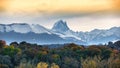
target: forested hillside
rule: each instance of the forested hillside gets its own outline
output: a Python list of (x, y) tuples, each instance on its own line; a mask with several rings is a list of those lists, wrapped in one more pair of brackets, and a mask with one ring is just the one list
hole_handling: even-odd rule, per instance
[(6, 42), (4, 40), (0, 40), (0, 68), (120, 68), (120, 50), (119, 52), (120, 46), (120, 41), (114, 42), (116, 43), (109, 42), (108, 44), (104, 45), (91, 45), (89, 46), (77, 45), (73, 43), (68, 44), (64, 44), (64, 46), (53, 48), (49, 48), (49, 46), (45, 46), (24, 42), (16, 43), (18, 42), (13, 42), (9, 45), (6, 45)]

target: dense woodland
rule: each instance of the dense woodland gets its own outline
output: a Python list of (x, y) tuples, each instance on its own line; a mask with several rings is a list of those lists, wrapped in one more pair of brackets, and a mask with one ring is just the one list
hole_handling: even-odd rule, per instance
[(31, 44), (24, 41), (19, 43), (15, 42), (13, 42), (9, 45), (6, 45), (6, 42), (4, 40), (0, 40), (0, 68), (120, 68), (120, 41), (114, 42), (116, 43), (109, 42), (108, 44), (102, 45), (91, 45), (87, 46), (79, 45), (73, 43), (69, 44), (65, 44), (64, 46), (60, 47), (53, 48), (49, 48), (49, 46), (44, 46), (35, 44)]

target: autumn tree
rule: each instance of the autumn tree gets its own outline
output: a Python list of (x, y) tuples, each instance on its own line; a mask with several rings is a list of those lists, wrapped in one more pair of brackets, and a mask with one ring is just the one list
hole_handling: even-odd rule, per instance
[(44, 62), (41, 62), (37, 64), (37, 68), (47, 68), (48, 66), (48, 64)]
[(2, 48), (6, 46), (6, 42), (4, 40), (0, 40), (0, 48)]
[(54, 63), (52, 63), (50, 68), (61, 68), (59, 66)]
[(22, 51), (18, 48), (14, 48), (14, 46), (9, 46), (5, 48), (4, 48), (2, 52), (3, 55), (8, 55), (12, 57), (16, 54), (21, 52)]

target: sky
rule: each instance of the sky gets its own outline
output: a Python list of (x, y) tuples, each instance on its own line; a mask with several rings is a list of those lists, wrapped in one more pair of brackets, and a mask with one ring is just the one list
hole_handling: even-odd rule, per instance
[(120, 0), (0, 0), (0, 23), (4, 24), (17, 23), (21, 23), (38, 24), (42, 25), (45, 27), (50, 29), (56, 21), (61, 20), (61, 19), (67, 22), (68, 26), (72, 29), (70, 30), (79, 31), (90, 31), (97, 28), (98, 29), (108, 29), (115, 26), (120, 26)]

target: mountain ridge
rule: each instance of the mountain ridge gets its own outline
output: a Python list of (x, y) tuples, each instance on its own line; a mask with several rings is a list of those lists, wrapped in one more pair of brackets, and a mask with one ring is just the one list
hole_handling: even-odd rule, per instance
[[(43, 27), (47, 29), (49, 28), (47, 28), (43, 26), (38, 24), (34, 24), (22, 23), (13, 23), (11, 24), (0, 24), (0, 27), (3, 26), (10, 26), (15, 24), (16, 26), (16, 24), (19, 25), (38, 25)], [(91, 32), (95, 30), (99, 30), (100, 31), (105, 30), (109, 30), (115, 28), (120, 28), (120, 25), (119, 27), (115, 26), (107, 29), (98, 29), (96, 28), (90, 31), (74, 31), (75, 32), (82, 32), (86, 33)], [(72, 31), (74, 30), (71, 30), (70, 28), (68, 29)], [(52, 29), (48, 29), (50, 30), (52, 30)], [(2, 29), (0, 29), (0, 30), (1, 30)]]
[[(0, 34), (5, 33), (13, 32), (15, 35), (16, 33), (23, 34), (29, 34), (29, 32), (33, 32), (34, 33), (33, 35), (35, 36), (39, 34), (39, 35), (41, 34), (45, 34), (50, 37), (52, 35), (56, 35), (57, 38), (61, 38), (62, 39), (61, 41), (63, 42), (62, 40), (67, 41), (63, 43), (76, 43), (80, 44), (80, 43), (84, 44), (82, 43), (87, 44), (94, 44), (103, 43), (116, 40), (120, 39), (120, 31), (119, 33), (120, 27), (113, 27), (109, 29), (104, 30), (102, 29), (103, 30), (97, 29), (92, 30), (89, 32), (81, 32), (83, 31), (78, 32), (72, 31), (67, 25), (66, 21), (58, 20), (60, 21), (57, 21), (54, 25), (52, 29), (48, 29), (38, 24), (33, 24), (21, 23), (5, 24), (0, 24)], [(0, 36), (0, 39), (4, 39), (4, 37), (1, 38)], [(44, 39), (43, 42), (45, 42)], [(5, 36), (4, 34), (3, 36)], [(5, 39), (7, 39), (6, 37)], [(60, 43), (62, 42), (58, 42)]]

